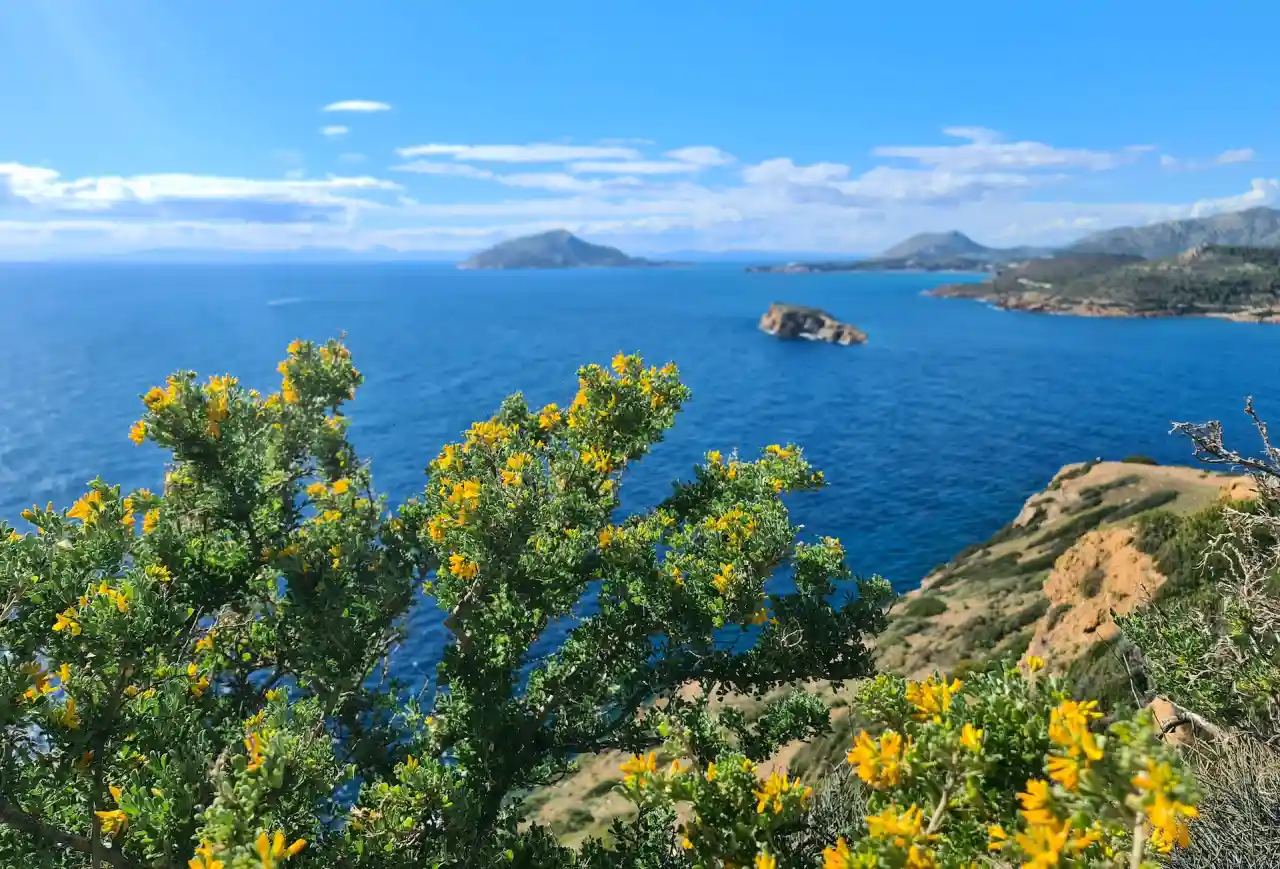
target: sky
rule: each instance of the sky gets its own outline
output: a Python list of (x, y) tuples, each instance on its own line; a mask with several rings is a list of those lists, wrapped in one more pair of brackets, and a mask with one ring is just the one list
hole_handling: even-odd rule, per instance
[(1096, 230), (1277, 204), (1280, 192), (1280, 53), (1275, 50), (1280, 3), (1076, 0), (890, 3), (621, 0), (519, 2), (407, 0), (218, 0), (0, 0), (0, 260), (165, 250), (282, 251), (309, 249), (461, 255), (509, 237), (558, 228), (631, 251), (769, 251), (876, 252), (916, 232), (960, 229), (986, 245), (1059, 244)]

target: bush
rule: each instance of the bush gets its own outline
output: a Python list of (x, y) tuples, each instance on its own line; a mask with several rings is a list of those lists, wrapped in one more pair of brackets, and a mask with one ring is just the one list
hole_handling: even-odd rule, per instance
[(1128, 503), (1121, 505), (1111, 516), (1109, 521), (1116, 522), (1131, 516), (1136, 516), (1162, 507), (1179, 498), (1179, 493), (1174, 490), (1158, 490)]
[[(279, 391), (264, 397), (228, 377), (177, 373), (142, 397), (146, 411), (129, 436), (171, 452), (163, 492), (123, 491), (98, 479), (70, 509), (30, 508), (27, 533), (0, 524), (0, 758), (0, 865), (8, 869), (307, 869), (707, 867), (882, 866), (955, 869), (995, 853), (1018, 863), (1069, 850), (1092, 865), (1115, 865), (1183, 843), (1196, 792), (1141, 715), (1099, 726), (1094, 708), (1069, 700), (1063, 683), (1039, 676), (1043, 661), (959, 681), (879, 678), (860, 689), (856, 713), (862, 727), (849, 754), (866, 810), (844, 788), (818, 801), (800, 780), (756, 771), (782, 744), (831, 733), (827, 702), (798, 686), (870, 675), (869, 637), (882, 630), (892, 591), (883, 579), (852, 580), (838, 540), (798, 541), (781, 496), (823, 484), (795, 446), (772, 445), (752, 462), (711, 452), (662, 504), (615, 521), (623, 472), (661, 439), (688, 395), (674, 367), (647, 368), (634, 356), (582, 368), (572, 404), (530, 409), (518, 394), (431, 461), (424, 493), (391, 511), (348, 441), (344, 408), (362, 379), (340, 343), (290, 345)], [(570, 773), (582, 752), (635, 751), (619, 772), (639, 815), (573, 850), (525, 817), (524, 796)], [(406, 613), (421, 592), (444, 611), (450, 638), (428, 693), (389, 678), (386, 660), (405, 638)], [(561, 647), (541, 657), (531, 651), (551, 626), (574, 618)], [(710, 702), (729, 693), (759, 698), (758, 715)], [(766, 595), (764, 582), (786, 564), (794, 591)], [(676, 802), (692, 808), (678, 832)], [(579, 806), (567, 826), (591, 823)]]
[(1148, 456), (1140, 454), (1130, 454), (1121, 459), (1122, 463), (1148, 465), (1155, 466), (1159, 464), (1157, 460)]
[(941, 614), (947, 611), (947, 603), (938, 597), (929, 595), (923, 595), (910, 600), (903, 609), (903, 616), (915, 618), (930, 618)]

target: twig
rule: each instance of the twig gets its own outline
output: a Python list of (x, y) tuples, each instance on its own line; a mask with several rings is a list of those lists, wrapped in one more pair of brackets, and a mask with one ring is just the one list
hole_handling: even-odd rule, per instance
[[(74, 835), (52, 826), (25, 812), (4, 800), (0, 800), (0, 820), (12, 827), (30, 835), (89, 856), (94, 854), (95, 844), (85, 837)], [(98, 859), (117, 869), (142, 869), (115, 848), (111, 849), (99, 849)]]

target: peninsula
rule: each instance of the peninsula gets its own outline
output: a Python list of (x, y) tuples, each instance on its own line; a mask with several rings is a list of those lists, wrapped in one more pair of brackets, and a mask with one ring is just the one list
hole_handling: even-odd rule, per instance
[(826, 312), (816, 308), (779, 303), (773, 303), (760, 320), (759, 327), (767, 333), (785, 339), (801, 339), (848, 345), (866, 343), (866, 334), (850, 324), (839, 321)]
[(928, 292), (932, 296), (980, 300), (1004, 309), (1053, 314), (1104, 317), (1147, 317), (1192, 316), (1216, 317), (1249, 322), (1280, 322), (1280, 248), (1227, 245), (1202, 245), (1175, 256), (1152, 261), (1131, 254), (1079, 253), (1032, 260), (1007, 268), (981, 283), (944, 285)]
[(458, 269), (550, 269), (654, 267), (676, 265), (672, 263), (629, 256), (617, 248), (589, 243), (566, 230), (555, 230), (544, 233), (520, 237), (503, 242), (478, 253), (458, 265)]

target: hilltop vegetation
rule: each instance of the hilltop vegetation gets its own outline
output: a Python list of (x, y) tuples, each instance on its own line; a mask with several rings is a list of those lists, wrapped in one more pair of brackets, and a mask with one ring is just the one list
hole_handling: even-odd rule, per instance
[(979, 284), (943, 286), (931, 292), (937, 296), (981, 299), (1006, 309), (1093, 316), (1221, 316), (1243, 320), (1271, 320), (1280, 312), (1280, 249), (1210, 245), (1157, 261), (1139, 260), (1129, 255), (1087, 254), (1031, 261), (1005, 269), (993, 278)]

